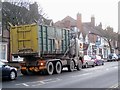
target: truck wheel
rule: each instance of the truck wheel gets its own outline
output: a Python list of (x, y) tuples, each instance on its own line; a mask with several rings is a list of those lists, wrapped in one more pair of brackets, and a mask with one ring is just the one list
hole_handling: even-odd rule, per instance
[(82, 68), (82, 64), (81, 60), (78, 61), (77, 70), (81, 70)]
[(52, 62), (49, 62), (47, 65), (47, 73), (50, 75), (52, 75), (54, 70), (54, 67)]
[(74, 70), (75, 65), (72, 59), (70, 62), (70, 66), (69, 64), (68, 69), (69, 72), (73, 72)]
[(28, 75), (28, 74), (27, 70), (22, 70), (21, 68), (21, 73), (24, 75)]
[(33, 72), (29, 71), (28, 67), (26, 70), (21, 69), (21, 73), (24, 75), (30, 75), (35, 74)]
[(62, 70), (62, 66), (60, 62), (58, 62), (60, 61), (56, 62), (55, 69), (55, 73), (60, 74)]

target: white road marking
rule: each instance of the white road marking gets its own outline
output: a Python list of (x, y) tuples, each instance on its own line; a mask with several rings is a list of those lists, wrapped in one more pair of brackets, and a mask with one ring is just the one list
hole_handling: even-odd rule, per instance
[(40, 84), (31, 85), (34, 86), (32, 87), (39, 86), (45, 84), (45, 82), (41, 81), (40, 80)]
[(48, 79), (40, 81), (28, 82), (27, 82), (16, 84), (14, 85), (23, 85), (27, 87), (30, 86), (34, 86), (32, 87), (38, 86), (49, 83), (60, 81), (62, 79), (56, 78), (52, 79)]
[(43, 81), (39, 81), (43, 84), (45, 84), (45, 82)]
[(108, 71), (110, 69), (107, 68), (106, 70)]
[(39, 84), (39, 83), (31, 86), (34, 86), (32, 87), (39, 86), (45, 84), (51, 83), (54, 82), (60, 81), (62, 79), (56, 78), (56, 80), (52, 80), (52, 79), (49, 81), (43, 81), (45, 80), (41, 81), (43, 83)]
[(25, 86), (28, 87), (29, 85), (25, 83), (21, 83)]
[[(42, 82), (40, 81), (35, 81), (31, 82), (24, 82), (28, 84), (31, 83), (32, 84)], [(49, 81), (53, 79), (47, 79), (43, 81)], [(16, 85), (20, 85), (24, 83), (18, 83), (20, 84), (16, 84)]]

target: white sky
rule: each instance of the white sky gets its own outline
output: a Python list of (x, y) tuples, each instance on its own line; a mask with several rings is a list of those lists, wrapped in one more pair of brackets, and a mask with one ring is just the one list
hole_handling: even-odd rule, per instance
[(101, 22), (102, 22), (103, 26), (104, 29), (105, 27), (109, 26), (113, 27), (115, 32), (119, 31), (118, 30), (118, 1), (120, 0), (34, 0), (38, 2), (39, 2), (44, 11), (51, 20), (52, 18), (54, 22), (59, 21), (57, 20), (62, 20), (64, 18), (69, 15), (70, 16), (74, 18), (75, 19), (76, 19), (76, 15), (78, 12), (82, 14), (82, 21), (85, 22), (90, 22), (90, 17), (94, 15), (95, 17), (95, 21), (97, 25)]

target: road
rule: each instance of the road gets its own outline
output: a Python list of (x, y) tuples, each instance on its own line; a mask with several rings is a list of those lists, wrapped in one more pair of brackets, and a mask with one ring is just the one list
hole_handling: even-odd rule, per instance
[(118, 68), (120, 68), (118, 62), (105, 62), (105, 65), (101, 66), (95, 66), (94, 68), (90, 67), (92, 68), (82, 69), (81, 71), (77, 71), (77, 70), (73, 72), (67, 72), (65, 68), (61, 74), (47, 75), (37, 75), (27, 76), (23, 76), (19, 71), (19, 74), (17, 78), (17, 80), (11, 81), (3, 81), (2, 84), (2, 88), (114, 88), (118, 86), (118, 72), (120, 72)]

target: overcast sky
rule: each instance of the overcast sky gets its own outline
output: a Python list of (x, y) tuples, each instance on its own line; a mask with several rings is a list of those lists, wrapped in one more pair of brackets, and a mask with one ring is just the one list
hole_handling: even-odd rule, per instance
[(44, 11), (51, 20), (52, 18), (54, 22), (59, 21), (57, 20), (61, 20), (67, 16), (70, 16), (74, 18), (75, 19), (76, 19), (76, 15), (78, 12), (82, 14), (82, 21), (85, 22), (90, 22), (91, 15), (92, 16), (94, 16), (96, 21), (97, 26), (101, 21), (103, 25), (103, 28), (108, 27), (106, 26), (110, 26), (113, 27), (115, 32), (119, 31), (118, 30), (118, 1), (120, 0), (34, 0), (38, 2), (39, 2)]

